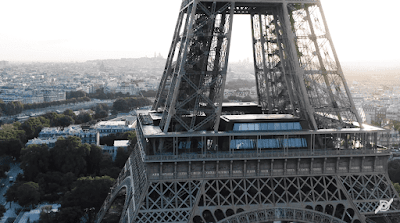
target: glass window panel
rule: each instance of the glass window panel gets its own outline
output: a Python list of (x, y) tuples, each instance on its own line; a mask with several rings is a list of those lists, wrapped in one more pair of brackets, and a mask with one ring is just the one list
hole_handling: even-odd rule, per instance
[(301, 130), (302, 129), (300, 123), (299, 122), (295, 122), (294, 125), (294, 129), (299, 130)]
[(276, 131), (281, 129), (280, 123), (274, 123), (274, 129), (272, 129)]
[(239, 125), (239, 131), (242, 131), (244, 126), (244, 124), (242, 123), (237, 125)]
[(268, 131), (268, 123), (260, 123), (260, 129), (263, 131)]
[(230, 149), (235, 149), (236, 147), (236, 140), (231, 140), (230, 143)]
[(302, 143), (303, 147), (307, 147), (307, 142), (305, 138), (302, 138)]
[(240, 125), (241, 124), (235, 123), (234, 124), (233, 131), (239, 131)]
[(272, 148), (275, 148), (279, 147), (279, 140), (277, 139), (271, 139), (271, 142)]
[(268, 127), (268, 131), (273, 131), (274, 129), (274, 124), (272, 123), (267, 123)]
[(246, 130), (253, 131), (254, 131), (255, 126), (254, 128), (255, 124), (253, 123), (249, 123), (248, 125), (248, 129)]
[(255, 144), (254, 140), (250, 139), (240, 139), (236, 140), (231, 140), (230, 144), (230, 148), (233, 149), (250, 149), (254, 148)]
[(179, 143), (179, 147), (177, 148), (182, 149), (189, 149), (191, 144), (190, 140), (189, 142), (181, 142)]
[(302, 147), (301, 140), (300, 138), (296, 138), (292, 139), (292, 147)]
[(282, 142), (283, 147), (290, 147), (290, 139), (283, 139)]
[(280, 123), (234, 123), (233, 130), (234, 131), (260, 131), (258, 130), (265, 131), (283, 131), (300, 130), (302, 129), (300, 123), (296, 122), (284, 122)]

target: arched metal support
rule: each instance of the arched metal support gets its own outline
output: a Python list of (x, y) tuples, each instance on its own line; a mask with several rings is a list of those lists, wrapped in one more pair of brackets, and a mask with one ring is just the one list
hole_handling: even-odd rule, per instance
[(309, 223), (345, 223), (345, 221), (343, 221), (330, 215), (320, 212), (306, 209), (284, 208), (278, 207), (276, 208), (266, 209), (244, 212), (239, 213), (223, 220), (217, 223), (249, 223), (277, 221), (291, 221)]

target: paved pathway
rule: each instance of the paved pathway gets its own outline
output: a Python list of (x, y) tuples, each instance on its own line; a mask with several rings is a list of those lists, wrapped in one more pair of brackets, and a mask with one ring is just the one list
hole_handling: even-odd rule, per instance
[(13, 183), (13, 182), (9, 182), (9, 178), (11, 175), (14, 179), (14, 181), (19, 173), (23, 173), (23, 170), (19, 167), (19, 163), (10, 163), (10, 169), (8, 173), (7, 174), (7, 178), (3, 178), (0, 183), (5, 185), (4, 186), (0, 188), (0, 204), (3, 204), (6, 208), (7, 210), (3, 217), (2, 219), (1, 217), (0, 223), (4, 223), (9, 217), (17, 217), (17, 214), (15, 213), (16, 209), (20, 209), (21, 207), (20, 205), (14, 202), (10, 203), (6, 203), (6, 199), (4, 196), (7, 190)]

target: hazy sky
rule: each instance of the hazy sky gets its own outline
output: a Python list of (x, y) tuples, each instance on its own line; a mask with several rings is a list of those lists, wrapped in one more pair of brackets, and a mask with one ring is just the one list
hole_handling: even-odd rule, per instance
[[(156, 51), (165, 57), (169, 50), (181, 0), (143, 0), (116, 0), (110, 1), (92, 0), (0, 0), (0, 60), (17, 61), (82, 61), (96, 59), (114, 59), (153, 56)], [(393, 0), (384, 1), (338, 0), (322, 0), (323, 7), (327, 18), (328, 24), (340, 61), (383, 61), (395, 64), (400, 62), (400, 45), (399, 16), (400, 2)], [(234, 23), (230, 61), (235, 61), (252, 56), (251, 50), (250, 17), (235, 17)]]

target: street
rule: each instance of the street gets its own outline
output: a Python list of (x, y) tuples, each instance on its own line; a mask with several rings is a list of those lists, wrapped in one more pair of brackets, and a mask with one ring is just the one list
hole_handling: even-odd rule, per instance
[[(8, 116), (2, 116), (0, 119), (3, 123), (11, 123), (15, 121), (17, 119), (21, 122), (27, 120), (31, 115), (35, 116), (42, 115), (49, 112), (54, 112), (58, 111), (63, 112), (67, 109), (71, 109), (75, 111), (82, 109), (89, 109), (96, 106), (99, 103), (104, 103), (111, 107), (114, 100), (113, 99), (107, 100), (101, 100), (93, 99), (92, 101), (73, 104), (62, 105), (43, 108), (34, 109), (30, 110), (25, 110), (21, 113), (16, 115)], [(22, 117), (23, 119), (20, 118)]]
[(23, 170), (19, 167), (19, 163), (10, 163), (10, 169), (8, 173), (6, 178), (2, 178), (1, 181), (1, 185), (4, 184), (4, 186), (0, 188), (0, 194), (3, 196), (0, 196), (0, 203), (5, 206), (7, 210), (0, 222), (1, 223), (5, 222), (9, 217), (17, 217), (17, 214), (15, 213), (16, 209), (20, 209), (22, 207), (15, 202), (7, 203), (6, 204), (6, 200), (5, 196), (4, 196), (7, 190), (14, 182), (9, 182), (9, 177), (13, 176), (14, 181), (16, 180), (17, 176), (19, 173), (23, 173)]

